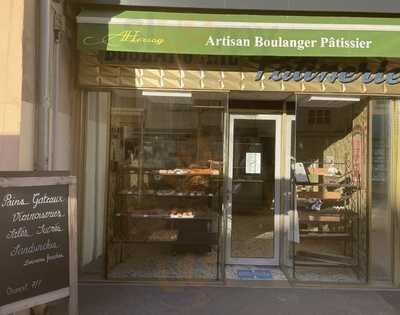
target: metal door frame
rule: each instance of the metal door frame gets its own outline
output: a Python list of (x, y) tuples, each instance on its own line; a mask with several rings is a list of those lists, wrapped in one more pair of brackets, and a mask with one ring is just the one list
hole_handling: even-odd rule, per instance
[[(279, 266), (280, 242), (280, 191), (281, 155), (281, 114), (229, 114), (228, 160), (228, 167), (227, 178), (225, 186), (225, 199), (226, 219), (226, 264), (258, 265)], [(274, 256), (271, 258), (236, 258), (231, 256), (232, 224), (232, 189), (233, 167), (234, 126), (236, 120), (240, 120), (264, 120), (275, 121), (275, 191), (274, 195), (275, 205), (274, 236)]]
[[(281, 234), (283, 237), (281, 247), (284, 251), (281, 255), (281, 267), (286, 268), (284, 267), (294, 268), (294, 258), (293, 260), (294, 252), (290, 253), (290, 245), (295, 243), (296, 235), (294, 234), (298, 233), (298, 220), (296, 208), (295, 187), (292, 182), (292, 173), (295, 161), (295, 142), (292, 153), (292, 141), (297, 139), (292, 137), (293, 127), (293, 122), (296, 122), (296, 115), (287, 115), (286, 117), (286, 123), (283, 131), (285, 132), (284, 147), (285, 157), (284, 180), (286, 184), (283, 188), (283, 199), (284, 203), (283, 207), (285, 207), (281, 213), (283, 217), (283, 226), (281, 226), (283, 230)], [(289, 278), (293, 278), (292, 274)], [(297, 230), (295, 230), (297, 226)]]

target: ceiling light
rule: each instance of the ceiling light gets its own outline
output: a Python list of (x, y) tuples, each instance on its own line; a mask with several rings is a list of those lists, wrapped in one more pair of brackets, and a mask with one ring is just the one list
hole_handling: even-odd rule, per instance
[(188, 92), (173, 92), (155, 91), (145, 91), (147, 90), (141, 92), (143, 96), (162, 97), (175, 97), (190, 98), (192, 97), (192, 93)]
[(361, 98), (357, 97), (343, 97), (325, 96), (311, 96), (308, 100), (308, 102), (315, 101), (329, 101), (336, 102), (334, 101), (341, 102), (359, 102)]

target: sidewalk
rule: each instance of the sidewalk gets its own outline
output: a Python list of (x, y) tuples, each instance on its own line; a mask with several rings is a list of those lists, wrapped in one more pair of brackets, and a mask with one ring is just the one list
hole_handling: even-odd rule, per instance
[[(339, 290), (323, 289), (273, 288), (240, 288), (203, 286), (199, 287), (161, 286), (121, 285), (80, 285), (80, 315), (160, 315), (165, 314), (188, 315), (219, 315), (223, 314), (236, 315), (336, 315), (400, 315), (400, 291), (379, 291), (348, 289)], [(60, 315), (65, 313), (59, 305), (56, 310), (52, 307), (49, 315)]]

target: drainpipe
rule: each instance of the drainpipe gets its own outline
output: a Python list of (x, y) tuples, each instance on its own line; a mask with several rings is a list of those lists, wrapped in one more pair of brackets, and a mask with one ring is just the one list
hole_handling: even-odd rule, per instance
[(50, 17), (51, 13), (51, 0), (40, 0), (39, 6), (40, 14), (39, 13), (40, 35), (39, 62), (40, 63), (39, 78), (39, 101), (37, 115), (37, 144), (36, 169), (44, 171), (50, 170), (50, 163), (49, 159), (50, 155), (50, 118), (51, 96), (50, 82), (49, 78), (50, 74), (50, 63), (51, 55), (50, 51), (51, 43), (51, 21)]
[(53, 100), (51, 109), (51, 127), (50, 131), (51, 137), (50, 156), (49, 158), (51, 162), (50, 165), (52, 170), (55, 170), (57, 168), (56, 161), (56, 144), (58, 132), (59, 127), (57, 121), (57, 117), (59, 106), (61, 88), (60, 90), (61, 72), (60, 64), (61, 60), (61, 47), (62, 39), (65, 29), (64, 15), (63, 10), (64, 0), (58, 0), (52, 3), (53, 7), (53, 13), (52, 17), (53, 25), (52, 24), (53, 45), (52, 49), (53, 53), (52, 58), (53, 62), (52, 81)]

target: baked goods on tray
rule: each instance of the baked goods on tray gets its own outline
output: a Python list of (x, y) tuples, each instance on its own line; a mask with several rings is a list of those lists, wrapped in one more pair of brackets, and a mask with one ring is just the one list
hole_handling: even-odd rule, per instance
[(190, 169), (190, 174), (195, 175), (219, 175), (219, 171), (218, 169), (202, 168), (194, 168)]
[(160, 170), (159, 169), (158, 174), (163, 175), (219, 175), (220, 173), (219, 169), (211, 168), (190, 168), (188, 169), (178, 169), (164, 170)]
[(170, 212), (170, 217), (173, 218), (194, 218), (194, 212), (191, 210), (181, 210), (175, 209)]

